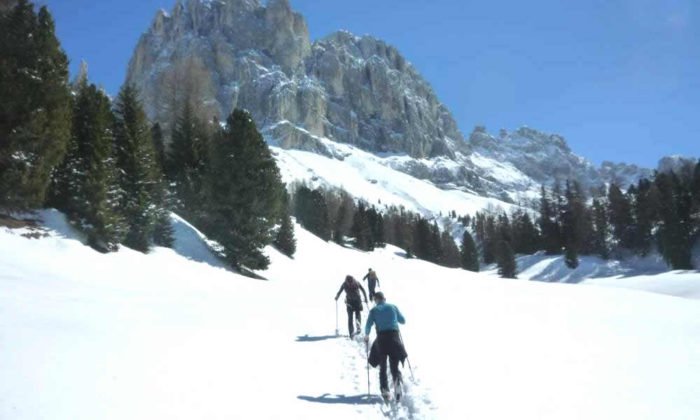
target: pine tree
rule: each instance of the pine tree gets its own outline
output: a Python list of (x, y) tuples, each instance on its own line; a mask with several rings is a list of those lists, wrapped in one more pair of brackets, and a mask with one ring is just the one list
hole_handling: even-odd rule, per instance
[(566, 264), (569, 268), (574, 269), (579, 265), (579, 257), (584, 239), (587, 234), (586, 227), (586, 211), (583, 197), (579, 186), (575, 183), (571, 183), (567, 181), (564, 195), (565, 199), (562, 210), (562, 236), (565, 250), (564, 255)]
[[(153, 240), (156, 245), (166, 247), (173, 247), (175, 240), (175, 234), (170, 215), (170, 211), (177, 208), (178, 201), (175, 196), (166, 177), (167, 156), (165, 150), (164, 135), (160, 124), (156, 122), (151, 128), (151, 133), (155, 154), (155, 158), (158, 169), (158, 175), (160, 187), (157, 188), (155, 200), (157, 206), (156, 215), (156, 222), (154, 227)], [(185, 215), (191, 218), (194, 223), (201, 221), (201, 213), (192, 211), (194, 212), (185, 212)], [(202, 199), (201, 186), (201, 181), (199, 184), (200, 191), (197, 198)], [(201, 201), (197, 201), (197, 209), (201, 211)], [(202, 164), (201, 170), (203, 175), (204, 168)]]
[(443, 246), (442, 236), (439, 228), (436, 222), (432, 222), (434, 223), (430, 227), (430, 241), (431, 245), (428, 249), (432, 252), (425, 258), (429, 261), (437, 264), (441, 264), (443, 260), (445, 254), (445, 250)]
[(151, 126), (151, 134), (153, 141), (155, 152), (156, 161), (159, 167), (161, 172), (165, 173), (166, 167), (166, 156), (164, 139), (164, 135), (160, 123), (157, 122)]
[(567, 246), (564, 252), (564, 260), (567, 267), (571, 269), (576, 269), (579, 265), (578, 250), (577, 252), (576, 248)]
[(385, 230), (387, 231), (387, 242), (395, 245), (403, 249), (408, 250), (413, 242), (413, 215), (402, 208), (392, 207), (388, 209), (385, 226)]
[(514, 253), (511, 246), (507, 241), (502, 240), (496, 244), (496, 258), (498, 269), (498, 274), (504, 278), (516, 278), (517, 266)]
[(593, 235), (593, 252), (600, 256), (602, 258), (607, 260), (610, 256), (610, 251), (608, 243), (608, 239), (610, 232), (610, 228), (608, 222), (608, 216), (607, 214), (606, 205), (597, 199), (594, 199), (592, 205), (592, 209), (594, 221)]
[(429, 261), (433, 258), (436, 252), (433, 248), (434, 247), (434, 243), (432, 239), (431, 225), (427, 220), (421, 217), (418, 217), (415, 222), (413, 232), (413, 240), (412, 249), (414, 254), (417, 258)]
[(309, 230), (325, 241), (329, 241), (331, 238), (331, 228), (328, 208), (325, 197), (321, 190), (315, 189), (311, 191), (310, 200), (310, 204), (313, 211)]
[(25, 209), (43, 205), (52, 171), (63, 159), (70, 136), (71, 113), (71, 100), (68, 80), (67, 59), (55, 35), (54, 22), (46, 7), (41, 7), (36, 14), (33, 4), (26, 0), (20, 0), (14, 7), (0, 14), (0, 119), (0, 206), (9, 209)]
[(693, 236), (693, 206), (691, 188), (690, 184), (693, 179), (680, 179), (675, 176), (674, 194), (677, 204), (678, 242), (678, 248), (676, 262), (673, 268), (680, 269), (693, 269), (692, 256)]
[(694, 237), (696, 238), (696, 242), (700, 240), (700, 158), (695, 167), (691, 184), (691, 194), (693, 203), (692, 212), (693, 223)]
[(370, 228), (372, 245), (373, 248), (380, 248), (385, 246), (386, 242), (384, 238), (384, 218), (380, 212), (378, 212), (372, 205), (367, 211), (367, 220)]
[(485, 233), (486, 215), (482, 213), (477, 212), (474, 218), (474, 230), (477, 243), (478, 242), (483, 243), (485, 239)]
[(298, 223), (303, 227), (308, 230), (313, 209), (311, 205), (311, 189), (302, 184), (297, 186), (293, 196), (294, 203), (293, 208), (293, 213), (296, 218)]
[(658, 229), (659, 247), (666, 262), (674, 269), (692, 269), (691, 256), (691, 227), (690, 218), (691, 200), (689, 191), (675, 174), (658, 173), (656, 177), (655, 183), (659, 191), (660, 198), (659, 211), (660, 224)]
[(293, 257), (296, 251), (296, 241), (293, 224), (290, 215), (288, 214), (282, 218), (281, 224), (278, 230), (273, 244), (280, 252), (289, 257)]
[(514, 252), (517, 254), (531, 255), (537, 252), (540, 242), (540, 238), (539, 233), (528, 213), (522, 210), (516, 210), (512, 216), (513, 246)]
[(504, 240), (512, 244), (513, 240), (513, 230), (510, 221), (509, 217), (504, 212), (498, 215), (496, 224), (497, 236), (497, 240)]
[(494, 215), (489, 215), (485, 217), (484, 224), (484, 231), (482, 245), (482, 251), (484, 263), (488, 265), (496, 262), (496, 247), (499, 241), (496, 225), (496, 221)]
[(350, 233), (350, 230), (354, 213), (354, 203), (351, 197), (347, 193), (341, 192), (340, 205), (334, 222), (333, 233), (333, 238), (336, 243), (343, 245), (344, 243), (344, 237)]
[(455, 268), (459, 268), (461, 265), (461, 256), (460, 251), (450, 233), (444, 230), (441, 235), (441, 242), (442, 254), (440, 264), (446, 267)]
[(93, 84), (89, 85), (85, 77), (77, 87), (73, 104), (73, 113), (72, 133), (67, 154), (61, 165), (54, 171), (49, 198), (49, 204), (64, 212), (86, 234), (89, 246), (101, 251), (115, 251), (124, 233), (124, 223), (117, 209), (119, 194), (119, 190), (113, 148), (114, 139), (113, 132), (114, 119), (109, 98)]
[(658, 217), (659, 193), (655, 185), (646, 179), (641, 179), (638, 183), (636, 187), (631, 187), (629, 193), (632, 198), (631, 202), (633, 214), (635, 222), (632, 227), (631, 240), (632, 249), (640, 256), (647, 256), (651, 250), (653, 242), (653, 229)]
[(557, 211), (554, 204), (550, 199), (544, 186), (541, 187), (540, 208), (540, 216), (538, 221), (541, 234), (542, 245), (547, 255), (552, 255), (559, 254), (562, 248), (560, 228), (557, 219)]
[(153, 233), (153, 241), (155, 245), (172, 248), (175, 242), (175, 233), (171, 218), (170, 212), (173, 207), (173, 203), (172, 195), (168, 187), (167, 182), (162, 172), (158, 169), (154, 183), (153, 200), (155, 207), (155, 221)]
[(263, 247), (272, 243), (275, 227), (284, 215), (284, 188), (276, 162), (262, 136), (258, 131), (250, 114), (245, 111), (237, 109), (228, 117), (226, 125), (219, 134), (214, 136), (211, 145), (205, 186), (206, 196), (206, 217), (202, 224), (207, 234), (223, 246), (226, 260), (236, 268), (263, 269), (269, 265), (269, 260), (262, 252)]
[(159, 216), (159, 203), (157, 203), (163, 185), (160, 179), (149, 123), (138, 97), (136, 89), (128, 85), (121, 89), (116, 102), (115, 113), (116, 120), (114, 125), (117, 165), (120, 172), (120, 181), (121, 189), (120, 206), (127, 225), (124, 241), (125, 245), (139, 251), (145, 252), (149, 250), (151, 242)]
[(369, 222), (368, 210), (365, 203), (361, 202), (357, 205), (357, 209), (353, 218), (353, 224), (350, 232), (355, 239), (355, 246), (359, 249), (367, 251), (370, 251), (374, 249), (374, 243), (372, 237), (372, 229)]
[(176, 209), (181, 212), (187, 217), (196, 221), (200, 219), (204, 200), (203, 193), (203, 185), (208, 156), (210, 134), (206, 124), (198, 118), (190, 101), (186, 101), (181, 113), (177, 118), (173, 129), (171, 144), (168, 152), (164, 157), (166, 176), (174, 183), (174, 192), (177, 199)]
[(632, 227), (634, 221), (632, 217), (631, 206), (628, 197), (624, 195), (617, 185), (612, 184), (609, 189), (608, 195), (609, 215), (610, 224), (612, 229), (613, 236), (618, 244), (624, 248), (631, 249), (633, 244)]
[(303, 184), (297, 188), (294, 199), (295, 203), (294, 208), (294, 214), (297, 218), (297, 221), (307, 230), (325, 241), (331, 240), (331, 226), (329, 218), (329, 212), (324, 193), (319, 189), (311, 190)]
[(472, 236), (469, 231), (465, 230), (462, 239), (461, 250), (460, 254), (461, 258), (461, 266), (466, 270), (475, 272), (479, 272), (479, 259), (477, 250), (476, 245)]
[(153, 231), (153, 241), (155, 245), (168, 248), (173, 248), (175, 241), (175, 233), (170, 216), (170, 212), (165, 208), (159, 206), (156, 210), (156, 216)]

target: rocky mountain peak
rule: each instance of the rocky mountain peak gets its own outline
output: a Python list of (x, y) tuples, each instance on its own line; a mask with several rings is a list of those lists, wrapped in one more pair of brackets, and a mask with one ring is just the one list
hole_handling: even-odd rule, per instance
[(284, 148), (301, 149), (331, 156), (336, 153), (327, 140), (348, 144), (381, 155), (394, 168), (450, 188), (463, 188), (486, 195), (518, 201), (520, 192), (536, 193), (540, 185), (573, 178), (587, 187), (596, 187), (607, 182), (631, 183), (650, 172), (632, 165), (606, 163), (599, 168), (572, 152), (564, 137), (523, 126), (513, 131), (502, 130), (496, 135), (489, 134), (484, 127), (477, 127), (466, 142), (450, 112), (439, 100), (430, 85), (396, 48), (370, 35), (358, 36), (346, 31), (338, 31), (311, 43), (305, 19), (292, 9), (288, 0), (180, 0), (169, 13), (161, 11), (156, 14), (149, 30), (141, 37), (130, 62), (126, 81), (139, 87), (149, 117), (160, 122), (166, 130), (185, 101), (193, 101), (204, 118), (224, 118), (236, 107), (248, 109), (269, 142)]
[(269, 140), (286, 147), (324, 152), (317, 137), (324, 137), (375, 152), (406, 154), (416, 157), (451, 156), (464, 141), (451, 114), (439, 101), (429, 85), (395, 48), (371, 36), (357, 36), (345, 31), (336, 32), (312, 44), (304, 18), (292, 10), (288, 0), (270, 0), (262, 4), (256, 0), (188, 0), (177, 3), (170, 14), (161, 12), (156, 15), (149, 31), (141, 37), (130, 63), (127, 79), (141, 90), (149, 117), (167, 124), (172, 120), (178, 104), (187, 98), (198, 101), (203, 113), (225, 117), (235, 106), (248, 109)]

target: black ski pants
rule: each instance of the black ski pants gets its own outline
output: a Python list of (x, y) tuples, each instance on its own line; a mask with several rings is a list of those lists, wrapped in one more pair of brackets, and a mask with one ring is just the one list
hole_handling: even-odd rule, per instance
[(376, 286), (376, 281), (369, 280), (368, 282), (369, 296), (369, 300), (372, 301), (375, 294)]
[(387, 366), (387, 359), (389, 359), (389, 364), (392, 376), (394, 382), (401, 380), (401, 373), (399, 369), (399, 359), (388, 356), (384, 356), (380, 363), (380, 389), (385, 390), (389, 389), (388, 385)]
[[(375, 343), (377, 346), (377, 355), (379, 360), (380, 376), (380, 388), (384, 390), (388, 389), (387, 364), (387, 358), (392, 377), (394, 382), (401, 381), (402, 377), (399, 368), (399, 364), (406, 356), (405, 350), (398, 331), (384, 331), (378, 333), (377, 339)], [(372, 363), (372, 355), (370, 355), (370, 364), (376, 366), (376, 362)]]
[[(348, 326), (349, 336), (352, 337), (355, 335), (355, 321), (361, 330), (361, 317), (362, 305), (361, 301), (347, 301), (346, 305), (348, 317)], [(361, 331), (358, 329), (357, 334)]]

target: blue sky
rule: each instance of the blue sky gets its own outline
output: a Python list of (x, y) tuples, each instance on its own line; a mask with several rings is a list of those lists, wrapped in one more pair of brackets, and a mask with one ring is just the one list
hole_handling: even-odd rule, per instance
[[(396, 46), (433, 86), (441, 100), (450, 108), (466, 137), (475, 125), (484, 125), (492, 132), (526, 126), (564, 135), (574, 151), (598, 164), (603, 160), (623, 161), (653, 167), (661, 156), (671, 154), (700, 156), (700, 4), (694, 0), (590, 0), (582, 1), (540, 0), (500, 0), (482, 1), (460, 0), (291, 0), (292, 7), (305, 15), (313, 40), (342, 28), (358, 34), (371, 34)], [(57, 21), (58, 33), (75, 71), (81, 59), (89, 61), (91, 80), (103, 84), (110, 93), (115, 93), (124, 79), (127, 63), (140, 34), (146, 29), (158, 8), (171, 9), (175, 0), (124, 0), (113, 2), (86, 0), (49, 0), (38, 3), (48, 5)]]

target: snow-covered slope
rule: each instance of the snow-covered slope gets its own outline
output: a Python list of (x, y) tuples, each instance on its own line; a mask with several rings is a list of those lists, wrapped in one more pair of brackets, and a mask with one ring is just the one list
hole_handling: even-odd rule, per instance
[(470, 214), (489, 208), (509, 211), (513, 206), (500, 200), (484, 197), (465, 188), (439, 188), (431, 182), (414, 177), (392, 168), (399, 162), (412, 159), (406, 156), (394, 156), (381, 157), (348, 145), (336, 143), (324, 138), (317, 138), (331, 153), (331, 157), (310, 152), (272, 147), (284, 181), (290, 183), (303, 181), (313, 186), (319, 185), (328, 188), (342, 188), (353, 196), (380, 207), (394, 205), (432, 217), (454, 211), (460, 214)]
[[(518, 279), (560, 283), (578, 283), (588, 285), (597, 285), (646, 291), (687, 298), (700, 299), (700, 271), (693, 270), (681, 271), (670, 271), (660, 254), (653, 253), (646, 257), (630, 256), (622, 260), (606, 260), (593, 256), (581, 256), (579, 266), (575, 269), (571, 269), (566, 266), (563, 256), (548, 256), (541, 252), (534, 255), (517, 257)], [(496, 270), (493, 266), (487, 273), (497, 275)], [(700, 260), (700, 249), (694, 253)]]
[[(481, 419), (697, 419), (700, 415), (700, 305), (694, 300), (612, 288), (499, 280), (492, 276), (442, 268), (417, 260), (407, 260), (393, 247), (366, 254), (325, 243), (298, 228), (299, 252), (293, 261), (271, 250), (272, 267), (263, 274), (271, 281), (252, 280), (203, 262), (212, 256), (185, 257), (201, 248), (194, 239), (200, 235), (182, 222), (178, 229), (178, 252), (159, 248), (147, 256), (127, 249), (103, 256), (80, 244), (60, 216), (54, 212), (41, 214), (50, 220), (49, 237), (31, 240), (0, 227), (0, 419), (241, 419), (470, 418)], [(377, 401), (377, 371), (371, 371), (372, 397), (368, 397), (363, 345), (334, 335), (336, 306), (332, 298), (345, 274), (361, 275), (370, 266), (378, 271), (386, 296), (401, 307), (409, 323), (402, 329), (415, 376), (403, 405), (386, 417)], [(344, 332), (345, 314), (340, 311), (340, 329)]]

